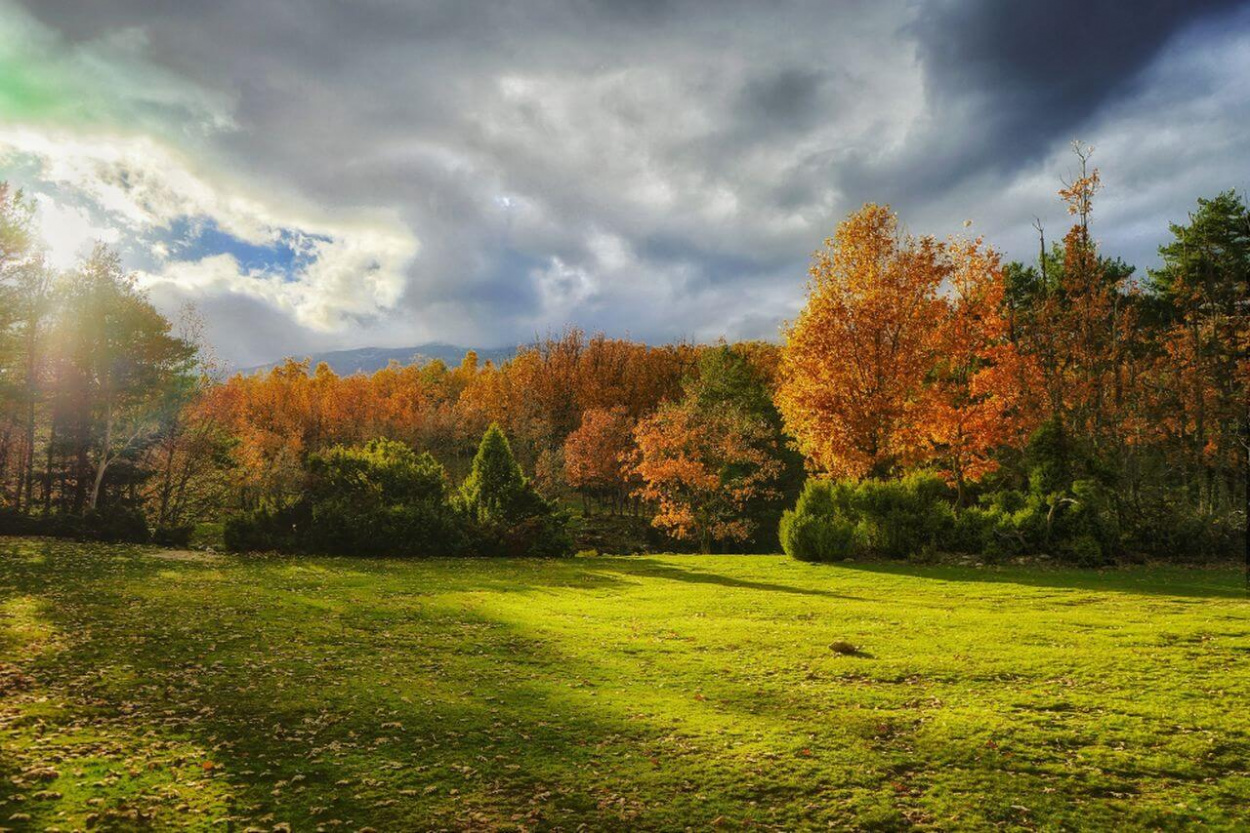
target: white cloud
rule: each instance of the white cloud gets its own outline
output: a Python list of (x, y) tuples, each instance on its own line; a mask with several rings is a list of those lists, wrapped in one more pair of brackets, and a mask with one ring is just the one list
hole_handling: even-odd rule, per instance
[[(328, 333), (395, 307), (401, 297), (418, 244), (412, 233), (389, 212), (339, 212), (333, 216), (295, 198), (265, 199), (230, 177), (207, 169), (150, 137), (103, 134), (83, 135), (21, 127), (0, 128), (0, 158), (19, 156), (34, 173), (26, 185), (37, 197), (44, 234), (59, 265), (69, 265), (91, 239), (117, 244), (122, 229), (156, 267), (139, 272), (145, 285), (171, 282), (199, 292), (224, 291), (252, 296), (287, 312), (305, 326)], [(253, 245), (272, 245), (284, 234), (295, 235), (305, 257), (292, 274), (242, 269), (235, 258), (223, 254), (192, 262), (170, 261), (165, 243), (146, 239), (188, 220), (196, 224), (211, 220), (222, 231)], [(49, 195), (71, 195), (78, 205)], [(92, 212), (104, 219), (99, 224), (91, 219)]]
[(35, 198), (36, 206), (35, 222), (39, 235), (47, 247), (46, 258), (48, 265), (59, 270), (68, 269), (89, 252), (94, 243), (116, 244), (120, 237), (120, 232), (114, 227), (96, 225), (87, 211), (83, 208), (55, 201), (46, 194), (37, 194)]

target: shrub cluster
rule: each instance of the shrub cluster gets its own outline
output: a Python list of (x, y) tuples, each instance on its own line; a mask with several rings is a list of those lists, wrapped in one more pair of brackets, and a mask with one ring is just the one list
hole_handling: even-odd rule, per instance
[(833, 481), (809, 479), (794, 509), (784, 513), (780, 525), (780, 537), (786, 554), (803, 561), (826, 561), (866, 555), (905, 558), (950, 548), (956, 526), (955, 514), (943, 480), (927, 473), (914, 473), (900, 480)]
[(1046, 424), (1034, 435), (1021, 465), (1028, 475), (1022, 487), (1001, 486), (982, 495), (976, 504), (959, 510), (952, 490), (936, 474), (917, 472), (898, 480), (809, 481), (794, 509), (784, 514), (779, 531), (785, 553), (804, 561), (826, 561), (861, 556), (921, 558), (937, 553), (967, 553), (994, 559), (1023, 555), (1051, 555), (1070, 563), (1093, 567), (1105, 563), (1125, 549), (1118, 508), (1110, 489), (1075, 454), (1055, 425)]
[(153, 537), (143, 512), (136, 507), (123, 504), (112, 504), (94, 509), (90, 509), (80, 514), (57, 512), (41, 515), (31, 515), (8, 510), (0, 510), (0, 535), (36, 535), (117, 543), (148, 543)]
[(482, 441), (471, 472), (459, 494), (452, 494), (444, 468), (428, 453), (418, 454), (403, 443), (378, 438), (362, 446), (338, 446), (309, 456), (305, 465), (305, 481), (299, 499), (286, 506), (261, 508), (230, 518), (225, 527), (225, 544), (231, 550), (266, 550), (353, 555), (429, 556), (469, 554), (494, 554), (547, 556), (565, 555), (572, 549), (565, 518), (543, 499), (521, 472), (501, 431), (493, 425)]
[(1105, 491), (1092, 481), (1076, 481), (1071, 488), (1057, 492), (1003, 490), (989, 494), (982, 503), (958, 511), (944, 481), (931, 474), (915, 473), (899, 481), (809, 481), (794, 509), (785, 513), (779, 529), (784, 552), (803, 561), (826, 561), (863, 556), (903, 559), (925, 558), (937, 553), (967, 553), (994, 559), (1020, 555), (1052, 555), (1074, 564), (1094, 566), (1108, 562), (1121, 548), (1115, 514)]

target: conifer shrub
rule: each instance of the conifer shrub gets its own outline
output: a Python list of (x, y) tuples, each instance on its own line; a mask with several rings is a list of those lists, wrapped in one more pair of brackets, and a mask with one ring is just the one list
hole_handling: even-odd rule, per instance
[(956, 536), (957, 525), (949, 489), (941, 479), (930, 473), (918, 472), (899, 480), (829, 481), (809, 479), (794, 509), (784, 513), (780, 527), (780, 535), (784, 551), (798, 560), (825, 561), (865, 555), (899, 558), (917, 557), (949, 549)]
[(460, 489), (457, 504), (468, 520), (473, 534), (473, 548), (477, 553), (519, 556), (561, 556), (571, 554), (573, 548), (568, 516), (539, 494), (530, 480), (525, 477), (512, 452), (506, 436), (498, 425), (492, 424), (483, 437), (473, 461), (470, 472)]

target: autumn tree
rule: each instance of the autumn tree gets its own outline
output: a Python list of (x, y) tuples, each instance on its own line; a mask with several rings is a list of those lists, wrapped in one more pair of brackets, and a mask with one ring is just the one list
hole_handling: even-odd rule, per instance
[(775, 544), (774, 534), (784, 503), (796, 496), (802, 480), (802, 458), (791, 449), (772, 395), (765, 363), (758, 361), (762, 350), (724, 343), (701, 350), (695, 370), (687, 379), (682, 400), (666, 404), (635, 427), (634, 475), (641, 481), (635, 493), (656, 506), (653, 524), (679, 539), (694, 541), (706, 553), (715, 545)]
[(609, 409), (590, 409), (583, 413), (581, 425), (567, 438), (563, 452), (565, 482), (587, 498), (596, 500), (619, 512), (623, 507), (631, 485), (629, 459), (634, 448), (633, 435), (634, 424), (622, 404)]
[(937, 291), (950, 272), (941, 244), (930, 237), (915, 238), (901, 234), (896, 217), (887, 207), (868, 204), (840, 224), (834, 236), (813, 256), (807, 304), (785, 334), (777, 402), (788, 428), (805, 454), (819, 469), (842, 478), (888, 473), (917, 460), (926, 451), (917, 416), (926, 408), (924, 382), (933, 362), (943, 310)]
[(708, 413), (700, 410), (691, 398), (662, 406), (654, 415), (645, 419), (636, 427), (637, 460), (634, 469), (642, 484), (636, 492), (643, 499), (654, 503), (657, 511), (652, 523), (677, 538), (696, 542), (702, 552), (711, 552), (714, 542), (748, 541), (755, 527), (743, 513), (749, 501), (757, 497), (776, 493), (774, 483), (781, 470), (781, 463), (760, 448), (770, 436), (766, 426), (733, 413)]
[(193, 371), (174, 378), (177, 385), (170, 391), (168, 410), (160, 426), (145, 447), (140, 464), (150, 475), (140, 490), (155, 528), (155, 537), (166, 543), (185, 543), (197, 519), (214, 516), (227, 502), (230, 484), (229, 452), (235, 441), (214, 406), (215, 400), (209, 393), (219, 385), (215, 378), (219, 366), (203, 335), (203, 324), (193, 307), (187, 306), (182, 311), (177, 324), (176, 336), (196, 349)]
[(775, 402), (775, 386), (779, 349), (755, 341), (731, 344), (722, 343), (705, 348), (700, 354), (696, 371), (686, 382), (687, 395), (703, 414), (725, 414), (759, 427), (758, 435), (754, 441), (757, 452), (778, 464), (776, 475), (766, 489), (761, 489), (744, 504), (742, 513), (751, 530), (750, 538), (742, 543), (769, 550), (778, 547), (777, 531), (782, 512), (797, 499), (805, 478), (804, 459), (785, 430), (784, 422)]
[(999, 254), (979, 240), (950, 240), (945, 246), (944, 258), (950, 269), (943, 297), (942, 317), (932, 323), (938, 340), (934, 365), (928, 376), (925, 408), (916, 415), (949, 482), (956, 487), (959, 506), (965, 504), (967, 483), (977, 481), (997, 468), (996, 451), (1005, 447), (1019, 447), (1036, 421), (1026, 404), (1026, 392), (1038, 381), (1034, 362), (1020, 355), (1009, 337), (1007, 320), (1003, 314), (1004, 281)]
[(802, 463), (790, 450), (764, 374), (752, 361), (748, 352), (723, 344), (704, 350), (679, 402), (664, 405), (652, 416), (644, 419), (635, 430), (636, 451), (634, 473), (641, 482), (636, 494), (655, 504), (657, 511), (653, 524), (678, 538), (695, 541), (704, 552), (709, 551), (714, 543), (739, 544), (754, 540), (764, 526), (770, 538), (780, 516), (781, 501), (796, 490)]
[(1069, 212), (1076, 219), (1063, 240), (1063, 310), (1060, 323), (1068, 346), (1066, 358), (1070, 368), (1063, 404), (1067, 421), (1094, 442), (1114, 447), (1124, 440), (1119, 430), (1125, 413), (1124, 380), (1133, 339), (1135, 311), (1127, 278), (1108, 268), (1100, 256), (1090, 231), (1093, 198), (1101, 186), (1099, 171), (1087, 168), (1091, 150), (1077, 144), (1075, 148), (1080, 164), (1080, 175), (1060, 192)]
[(1079, 164), (1077, 175), (1058, 192), (1073, 222), (1061, 242), (1048, 251), (1042, 238), (1037, 268), (1012, 268), (1006, 295), (1012, 330), (1012, 339), (1019, 351), (1032, 357), (1039, 372), (1043, 394), (1036, 403), (1048, 419), (1054, 419), (1064, 435), (1083, 441), (1098, 453), (1109, 455), (1124, 447), (1133, 405), (1131, 379), (1142, 351), (1142, 340), (1137, 334), (1138, 312), (1132, 267), (1101, 256), (1091, 230), (1094, 200), (1102, 185), (1099, 171), (1088, 166), (1093, 149), (1076, 142), (1073, 147)]

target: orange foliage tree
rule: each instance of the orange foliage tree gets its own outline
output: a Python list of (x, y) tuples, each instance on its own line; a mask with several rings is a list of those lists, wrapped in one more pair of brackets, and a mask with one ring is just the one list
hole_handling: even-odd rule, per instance
[(234, 474), (244, 506), (261, 499), (279, 500), (299, 484), (301, 464), (308, 454), (336, 444), (354, 445), (377, 437), (398, 440), (435, 455), (455, 475), (463, 475), (480, 437), (491, 423), (500, 423), (515, 440), (517, 455), (549, 491), (557, 492), (565, 469), (560, 457), (566, 440), (588, 410), (621, 411), (632, 421), (681, 393), (681, 381), (691, 370), (698, 350), (685, 344), (657, 347), (596, 335), (588, 340), (580, 330), (572, 329), (519, 350), (514, 358), (499, 365), (479, 362), (471, 351), (456, 369), (437, 360), (421, 366), (393, 364), (374, 373), (340, 376), (324, 365), (310, 371), (309, 363), (290, 360), (265, 373), (234, 377), (208, 391), (204, 407), (234, 438)]
[(1036, 420), (1025, 406), (1025, 395), (1038, 378), (1034, 362), (1019, 354), (1008, 336), (1008, 323), (1003, 314), (1004, 280), (999, 254), (979, 240), (949, 240), (944, 249), (949, 268), (944, 316), (933, 324), (939, 339), (933, 368), (928, 375), (926, 404), (918, 416), (937, 460), (941, 463), (948, 481), (957, 488), (959, 506), (964, 504), (966, 484), (980, 479), (997, 468), (994, 452), (1001, 447), (1020, 445)]
[(1125, 431), (1133, 412), (1131, 379), (1138, 371), (1135, 360), (1138, 352), (1136, 294), (1130, 280), (1131, 268), (1101, 257), (1090, 231), (1094, 197), (1101, 188), (1100, 172), (1087, 166), (1092, 150), (1078, 143), (1074, 147), (1080, 166), (1080, 175), (1058, 192), (1075, 220), (1056, 252), (1048, 257), (1044, 250), (1040, 261), (1042, 272), (1028, 316), (1020, 329), (1021, 348), (1036, 358), (1046, 396), (1040, 406), (1070, 434), (1087, 438), (1094, 448), (1110, 448), (1125, 445)]
[(615, 511), (621, 510), (629, 490), (630, 478), (628, 463), (634, 448), (633, 431), (634, 424), (622, 405), (609, 409), (589, 409), (583, 413), (581, 425), (566, 440), (563, 457), (565, 480), (568, 485), (581, 492), (584, 499), (590, 497), (605, 503)]
[(641, 482), (636, 494), (643, 499), (654, 502), (657, 511), (652, 523), (679, 539), (696, 541), (702, 552), (710, 552), (714, 542), (746, 541), (754, 531), (752, 522), (743, 513), (753, 498), (776, 494), (775, 483), (784, 465), (766, 449), (774, 434), (766, 424), (730, 410), (701, 410), (692, 396), (680, 402), (664, 405), (652, 416), (641, 421), (634, 432), (638, 448), (634, 470)]
[(938, 340), (934, 323), (942, 319), (943, 307), (937, 291), (950, 272), (940, 244), (931, 237), (913, 238), (900, 234), (896, 217), (888, 207), (868, 204), (840, 224), (833, 238), (816, 254), (810, 272), (808, 303), (788, 330), (782, 355), (777, 403), (789, 431), (812, 463), (836, 477), (856, 477), (883, 473), (916, 460), (926, 449), (915, 415), (924, 407), (924, 380), (931, 367)]

